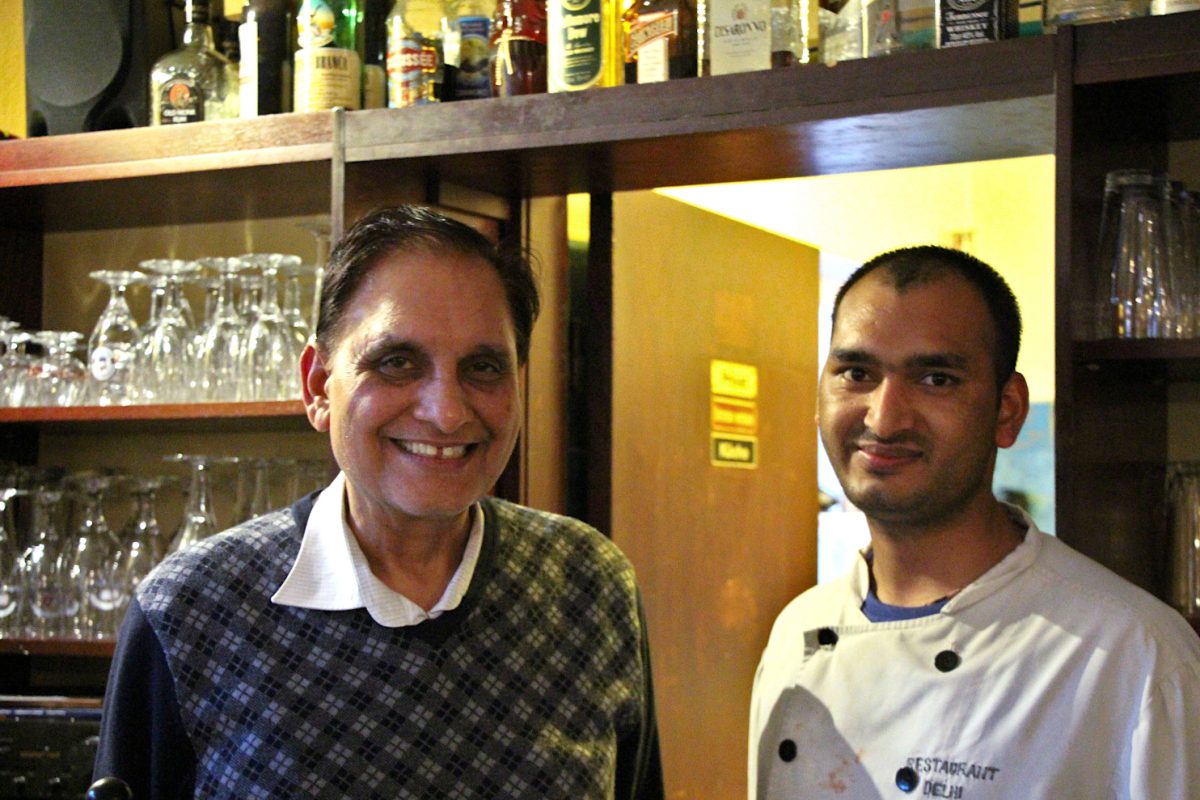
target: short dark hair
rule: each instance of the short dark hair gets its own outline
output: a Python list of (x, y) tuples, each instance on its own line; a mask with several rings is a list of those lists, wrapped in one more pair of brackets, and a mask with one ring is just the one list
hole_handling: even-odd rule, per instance
[(839, 289), (834, 302), (833, 319), (835, 323), (842, 300), (849, 289), (867, 275), (882, 269), (891, 285), (900, 291), (911, 285), (926, 284), (948, 274), (959, 275), (979, 292), (991, 315), (996, 334), (993, 362), (998, 392), (1015, 371), (1022, 333), (1022, 324), (1018, 303), (1009, 285), (996, 270), (978, 258), (958, 250), (932, 245), (923, 245), (892, 250), (872, 258), (856, 270)]
[(448, 252), (477, 257), (494, 267), (503, 285), (514, 327), (518, 360), (522, 364), (527, 363), (533, 326), (540, 309), (539, 293), (530, 260), (520, 247), (505, 243), (495, 244), (473, 228), (424, 206), (404, 205), (376, 209), (356, 221), (337, 242), (326, 264), (320, 300), (320, 311), (315, 338), (322, 350), (331, 350), (346, 307), (365, 277), (383, 256), (398, 252)]

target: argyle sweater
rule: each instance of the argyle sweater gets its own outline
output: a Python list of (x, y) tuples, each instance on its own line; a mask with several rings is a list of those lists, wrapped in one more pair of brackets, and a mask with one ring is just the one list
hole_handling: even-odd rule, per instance
[(110, 675), (95, 775), (117, 775), (131, 784), (137, 800), (180, 797), (245, 798), (572, 798), (652, 800), (663, 796), (646, 635), (631, 567), (613, 543), (581, 522), (489, 498), (484, 500), (486, 527), (477, 569), (461, 607), (413, 627), (389, 628), (374, 623), (366, 610), (324, 611), (277, 605), (269, 601), (294, 563), (314, 497), (253, 520), (168, 558), (139, 588), (121, 632)]

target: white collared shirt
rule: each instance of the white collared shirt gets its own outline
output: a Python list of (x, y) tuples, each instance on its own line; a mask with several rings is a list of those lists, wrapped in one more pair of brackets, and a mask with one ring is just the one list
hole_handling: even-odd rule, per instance
[(471, 526), (462, 560), (437, 603), (428, 612), (400, 593), (393, 590), (376, 577), (350, 528), (345, 515), (345, 474), (340, 472), (330, 485), (317, 497), (308, 520), (296, 560), (284, 581), (270, 600), (275, 604), (319, 610), (351, 610), (365, 607), (375, 622), (386, 627), (412, 626), (437, 617), (459, 606), (469, 587), (480, 553), (484, 528), (482, 507), (478, 502), (471, 507)]

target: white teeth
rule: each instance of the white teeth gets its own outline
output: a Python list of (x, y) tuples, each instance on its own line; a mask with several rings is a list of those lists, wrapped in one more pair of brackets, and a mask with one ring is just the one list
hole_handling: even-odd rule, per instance
[(400, 447), (407, 452), (420, 456), (437, 458), (450, 459), (462, 458), (466, 453), (467, 449), (465, 445), (445, 447), (439, 447), (425, 443), (406, 441), (399, 441)]

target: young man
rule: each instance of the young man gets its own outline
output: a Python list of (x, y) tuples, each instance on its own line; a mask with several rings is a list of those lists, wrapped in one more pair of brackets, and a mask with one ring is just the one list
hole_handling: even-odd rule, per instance
[(997, 501), (991, 491), (996, 449), (1014, 444), (1028, 410), (1027, 386), (1015, 370), (1021, 327), (1016, 301), (1002, 278), (984, 263), (957, 251), (921, 246), (880, 255), (854, 273), (836, 296), (830, 354), (819, 383), (818, 423), (824, 445), (848, 497), (867, 516), (872, 542), (849, 576), (804, 592), (779, 615), (755, 678), (751, 713), (749, 776), (751, 798), (886, 798), (909, 796), (1025, 800), (1041, 798), (1200, 798), (1200, 640), (1178, 613), (1037, 529), (1026, 513)]
[(119, 640), (108, 689), (95, 775), (123, 778), (139, 798), (513, 798), (662, 798), (646, 635), (632, 568), (610, 541), (582, 523), (487, 497), (513, 450), (523, 416), (521, 379), (539, 299), (529, 265), (469, 228), (425, 209), (404, 207), (378, 211), (357, 222), (331, 253), (316, 336), (301, 358), (304, 400), (311, 425), (328, 435), (341, 474), (323, 491), (169, 557), (139, 588)]

